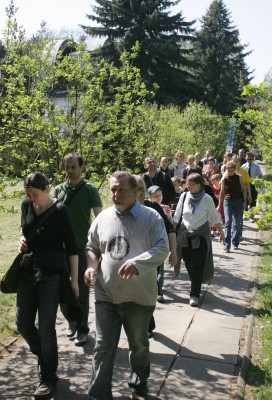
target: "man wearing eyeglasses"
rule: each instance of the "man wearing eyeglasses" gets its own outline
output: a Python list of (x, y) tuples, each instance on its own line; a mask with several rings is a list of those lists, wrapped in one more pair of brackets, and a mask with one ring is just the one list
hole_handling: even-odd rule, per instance
[[(253, 153), (249, 152), (246, 153), (246, 158), (247, 162), (246, 163), (242, 165), (242, 168), (246, 169), (251, 179), (251, 183), (255, 178), (259, 178), (262, 179), (263, 177), (262, 172), (260, 167), (257, 163), (253, 161), (254, 157)], [(254, 184), (250, 183), (251, 189), (251, 196), (252, 200), (250, 206), (251, 207), (255, 207), (256, 205), (258, 193)]]

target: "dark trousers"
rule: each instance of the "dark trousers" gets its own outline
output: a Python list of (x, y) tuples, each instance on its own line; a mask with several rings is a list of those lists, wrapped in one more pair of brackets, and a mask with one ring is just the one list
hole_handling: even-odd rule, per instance
[(191, 281), (191, 286), (190, 297), (199, 297), (200, 295), (204, 272), (205, 267), (205, 263), (207, 251), (207, 243), (204, 237), (200, 237), (200, 244), (199, 248), (193, 249), (191, 242), (191, 238), (188, 238), (188, 247), (183, 247), (182, 249), (183, 259)]
[[(60, 275), (51, 276), (44, 282), (36, 283), (33, 276), (24, 275), (20, 277), (17, 293), (16, 320), (18, 330), (24, 338), (28, 344), (32, 353), (38, 356), (40, 367), (40, 381), (55, 384), (58, 380), (56, 374), (58, 363), (58, 353), (56, 331), (55, 327), (57, 310), (59, 302), (59, 297)], [(35, 321), (38, 312), (38, 326), (36, 326)]]
[[(88, 334), (89, 332), (88, 322), (89, 312), (89, 287), (85, 284), (84, 277), (85, 272), (87, 267), (87, 263), (86, 259), (85, 250), (79, 250), (78, 258), (79, 256), (78, 272), (79, 297), (78, 299), (81, 306), (83, 310), (83, 315), (82, 319), (81, 324), (76, 324), (76, 329), (79, 334)], [(70, 323), (75, 322), (67, 319), (67, 308), (66, 304), (61, 304), (60, 307), (62, 312), (64, 316), (68, 321)]]

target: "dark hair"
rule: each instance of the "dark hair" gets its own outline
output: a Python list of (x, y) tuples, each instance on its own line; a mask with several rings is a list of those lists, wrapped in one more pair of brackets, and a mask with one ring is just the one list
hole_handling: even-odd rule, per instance
[(188, 173), (188, 177), (190, 174), (198, 174), (202, 175), (202, 171), (201, 167), (197, 166), (193, 166), (193, 167), (189, 169)]
[(211, 156), (211, 157), (208, 158), (208, 161), (214, 161), (215, 163), (215, 158)]
[(200, 187), (203, 188), (205, 184), (205, 182), (203, 176), (197, 173), (192, 174), (188, 175), (188, 176), (186, 180), (187, 183), (190, 182), (198, 184), (200, 184)]
[(80, 153), (73, 152), (69, 152), (71, 153), (66, 154), (63, 159), (63, 160), (65, 164), (66, 160), (76, 158), (78, 162), (79, 167), (81, 167), (84, 163), (83, 159)]
[(44, 175), (39, 172), (32, 172), (25, 178), (24, 183), (24, 188), (28, 188), (30, 187), (44, 191), (47, 185), (48, 186), (49, 185), (49, 181), (48, 180)]
[(138, 184), (136, 179), (134, 175), (127, 171), (114, 171), (116, 172), (112, 173), (111, 177), (109, 179), (109, 183), (112, 177), (113, 178), (119, 179), (125, 177), (127, 178), (132, 189), (138, 190)]

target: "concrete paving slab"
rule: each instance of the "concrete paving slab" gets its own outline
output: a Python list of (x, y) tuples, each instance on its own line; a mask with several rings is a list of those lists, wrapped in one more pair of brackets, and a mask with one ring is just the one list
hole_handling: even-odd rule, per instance
[(233, 376), (233, 367), (232, 365), (219, 362), (215, 359), (212, 361), (206, 361), (199, 360), (196, 362), (194, 358), (181, 357), (177, 359), (173, 369), (166, 379), (163, 387), (159, 395), (160, 400), (193, 400), (229, 400), (229, 385), (227, 384)]

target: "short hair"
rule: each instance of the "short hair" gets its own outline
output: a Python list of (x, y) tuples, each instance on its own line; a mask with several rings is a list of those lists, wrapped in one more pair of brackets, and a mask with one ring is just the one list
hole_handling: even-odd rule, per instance
[(80, 168), (84, 163), (83, 159), (80, 153), (73, 152), (69, 152), (71, 153), (66, 154), (63, 159), (64, 163), (69, 159), (74, 159), (74, 158), (78, 160), (78, 164)]
[(236, 167), (236, 163), (233, 161), (228, 161), (226, 164), (226, 168), (235, 168)]
[(210, 161), (214, 161), (215, 163), (215, 158), (213, 157), (209, 157), (208, 159), (208, 163)]
[(191, 159), (195, 160), (195, 156), (191, 154), (187, 156), (187, 160), (188, 162), (190, 158)]
[(196, 165), (194, 166), (193, 167), (189, 169), (188, 173), (189, 175), (192, 174), (198, 174), (202, 175), (202, 171), (201, 167), (200, 167)]
[(220, 177), (221, 178), (220, 174), (213, 174), (210, 179), (211, 181), (216, 180), (220, 181)]
[(246, 154), (246, 158), (250, 157), (254, 159), (254, 154), (251, 152), (247, 152)]
[(160, 161), (164, 158), (166, 158), (169, 162), (169, 157), (167, 155), (163, 155), (160, 157)]
[(182, 151), (180, 150), (176, 152), (175, 154), (175, 158), (176, 160), (179, 155), (183, 155), (185, 158), (185, 153)]
[(130, 185), (132, 189), (137, 190), (138, 186), (137, 181), (134, 175), (127, 171), (117, 171), (113, 172), (109, 179), (109, 183), (110, 182), (112, 178), (120, 179), (123, 178), (127, 178)]
[(24, 181), (24, 188), (30, 188), (30, 187), (44, 191), (49, 184), (49, 182), (48, 180), (42, 173), (38, 172), (33, 172), (28, 175), (27, 176)]
[(173, 176), (171, 179), (173, 183), (175, 182), (179, 182), (177, 183), (181, 184), (181, 178), (178, 176)]
[(157, 163), (157, 161), (156, 157), (152, 155), (148, 155), (145, 159), (144, 161), (146, 164), (148, 160), (152, 158), (153, 160), (154, 158)]
[(201, 188), (203, 188), (205, 184), (205, 182), (203, 176), (197, 173), (192, 174), (188, 175), (187, 180), (186, 178), (186, 183), (190, 182), (193, 183), (200, 184)]

